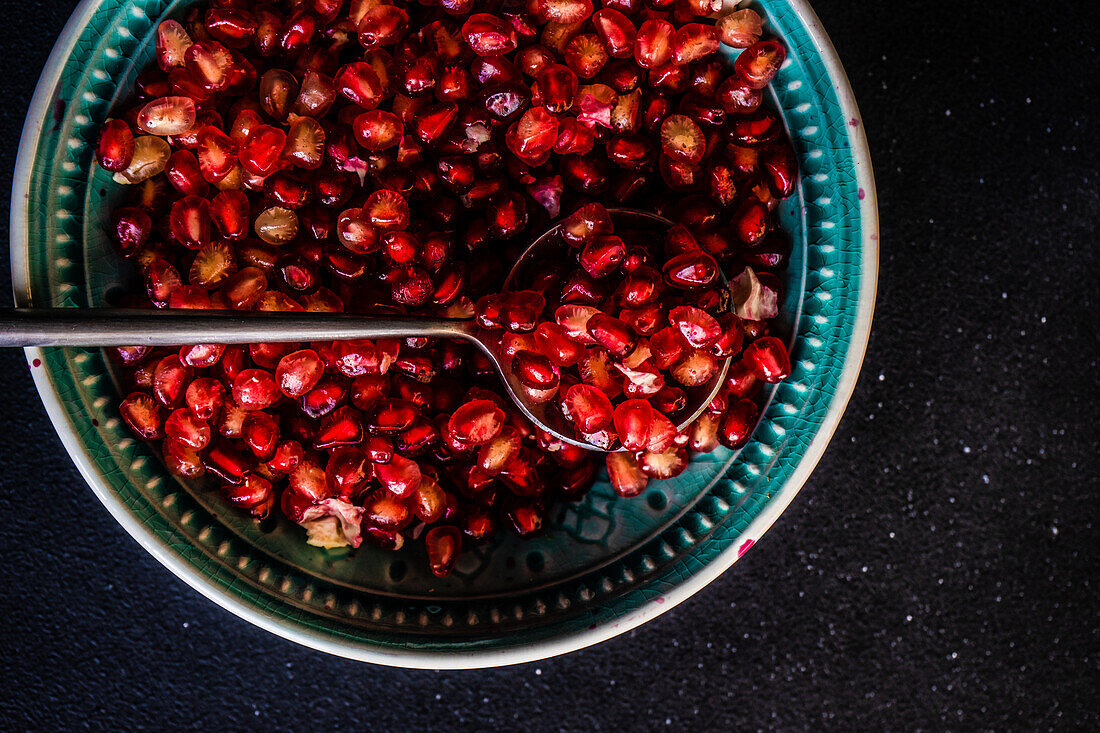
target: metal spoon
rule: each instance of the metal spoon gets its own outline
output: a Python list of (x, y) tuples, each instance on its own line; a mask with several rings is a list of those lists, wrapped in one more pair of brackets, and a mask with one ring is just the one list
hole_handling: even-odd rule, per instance
[[(471, 319), (449, 319), (425, 316), (371, 316), (327, 313), (253, 312), (206, 310), (141, 310), (98, 308), (31, 308), (0, 310), (0, 346), (169, 346), (185, 344), (227, 344), (269, 342), (327, 341), (360, 339), (426, 337), (458, 339), (470, 342), (483, 352), (500, 376), (512, 401), (531, 422), (566, 443), (595, 451), (604, 450), (577, 438), (561, 412), (528, 401), (522, 383), (494, 350), (487, 334)], [(560, 234), (560, 225), (555, 225), (534, 240), (517, 260), (505, 281), (504, 290), (522, 289), (517, 281), (526, 276), (530, 267), (561, 253), (566, 245)], [(677, 427), (684, 431), (717, 395), (732, 359), (727, 358), (713, 379), (691, 391), (687, 415)], [(672, 225), (668, 220), (654, 214), (630, 209), (609, 209), (617, 231), (624, 226), (664, 233)], [(722, 283), (727, 285), (724, 275), (718, 273)]]

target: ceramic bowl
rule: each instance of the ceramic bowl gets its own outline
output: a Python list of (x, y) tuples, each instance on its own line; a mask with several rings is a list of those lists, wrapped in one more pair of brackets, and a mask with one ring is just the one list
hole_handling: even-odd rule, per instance
[[(731, 566), (759, 539), (799, 491), (827, 445), (854, 387), (867, 343), (875, 295), (878, 256), (876, 199), (871, 167), (859, 113), (841, 65), (816, 16), (803, 0), (763, 0), (755, 5), (766, 17), (769, 32), (783, 39), (790, 53), (770, 92), (794, 143), (802, 173), (796, 192), (781, 206), (782, 221), (794, 239), (787, 296), (781, 316), (792, 350), (792, 375), (770, 393), (752, 440), (741, 452), (700, 455), (676, 481), (653, 482), (642, 497), (623, 501), (601, 480), (581, 502), (559, 508), (547, 532), (531, 542), (506, 538), (464, 554), (451, 577), (439, 581), (427, 573), (419, 547), (395, 554), (365, 546), (353, 551), (328, 551), (306, 546), (300, 528), (285, 521), (257, 524), (228, 507), (207, 486), (182, 484), (168, 474), (149, 447), (133, 439), (119, 419), (117, 384), (105, 353), (96, 349), (27, 349), (27, 357), (47, 411), (68, 451), (96, 495), (128, 532), (169, 569), (207, 597), (247, 620), (286, 638), (338, 655), (394, 666), (437, 668), (481, 667), (523, 662), (578, 649), (627, 631), (686, 599)], [(121, 267), (105, 237), (105, 219), (119, 190), (92, 161), (98, 127), (152, 57), (154, 29), (164, 17), (180, 15), (184, 0), (84, 0), (64, 30), (44, 70), (27, 117), (16, 167), (11, 210), (11, 262), (18, 306), (99, 306), (120, 277)]]

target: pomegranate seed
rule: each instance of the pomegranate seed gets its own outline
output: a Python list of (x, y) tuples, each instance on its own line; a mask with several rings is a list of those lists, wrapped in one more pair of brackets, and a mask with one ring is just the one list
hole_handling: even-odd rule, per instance
[(717, 30), (722, 43), (735, 48), (748, 48), (757, 42), (762, 32), (762, 22), (760, 16), (752, 9), (743, 9), (731, 13), (719, 19), (717, 25)]
[(189, 249), (197, 249), (210, 240), (210, 229), (209, 206), (206, 200), (198, 196), (190, 195), (176, 201), (172, 208), (170, 218), (170, 228), (172, 238), (181, 245)]
[(587, 320), (587, 329), (590, 336), (598, 343), (617, 356), (622, 357), (630, 353), (634, 348), (636, 341), (628, 326), (620, 320), (602, 313), (596, 313)]
[(430, 569), (436, 577), (446, 577), (452, 570), (461, 549), (461, 531), (455, 526), (437, 526), (428, 531), (425, 539)]
[(599, 38), (610, 56), (619, 59), (630, 58), (634, 52), (637, 30), (633, 22), (619, 10), (605, 7), (593, 15), (592, 20)]
[(280, 391), (273, 376), (264, 369), (243, 369), (233, 381), (233, 398), (244, 410), (263, 410), (278, 401)]
[(609, 478), (612, 486), (618, 495), (624, 498), (638, 496), (646, 488), (649, 479), (641, 470), (637, 461), (632, 454), (624, 452), (614, 452), (607, 455), (606, 462)]
[(559, 382), (559, 376), (553, 364), (544, 355), (532, 351), (520, 350), (512, 357), (511, 369), (518, 377), (522, 383), (534, 389), (545, 390), (556, 388)]
[(669, 311), (669, 321), (671, 325), (677, 328), (690, 345), (698, 349), (707, 348), (717, 340), (722, 334), (722, 330), (716, 319), (700, 309), (690, 306), (679, 306)]
[[(332, 493), (332, 489), (327, 480), (324, 470), (316, 463), (307, 459), (302, 461), (289, 473), (289, 489), (300, 496), (316, 501), (328, 498)], [(290, 517), (296, 521), (295, 517)]]
[(609, 55), (599, 36), (593, 33), (575, 35), (566, 46), (564, 54), (564, 59), (569, 68), (579, 77), (583, 79), (591, 79), (604, 67), (608, 60)]
[(368, 62), (358, 61), (347, 64), (340, 69), (335, 76), (333, 81), (336, 91), (352, 102), (365, 109), (372, 109), (378, 105), (383, 91), (383, 86), (376, 71)]
[(767, 232), (768, 222), (768, 212), (767, 207), (754, 197), (749, 197), (734, 214), (731, 228), (735, 236), (744, 244), (752, 246), (763, 240)]
[(152, 222), (148, 214), (144, 210), (137, 207), (121, 207), (113, 213), (114, 226), (112, 234), (122, 256), (131, 256), (141, 249), (148, 240), (152, 229)]
[(280, 437), (279, 424), (275, 418), (263, 412), (258, 411), (248, 413), (241, 425), (241, 438), (259, 460), (267, 460), (273, 457), (276, 448)]
[(611, 402), (603, 392), (589, 384), (575, 384), (566, 391), (563, 406), (567, 416), (581, 433), (595, 433), (608, 426), (612, 422), (613, 412)]
[(382, 231), (402, 229), (408, 226), (409, 218), (409, 207), (403, 196), (398, 192), (381, 189), (373, 192), (367, 199), (363, 207), (363, 212), (373, 226)]
[(182, 402), (183, 396), (192, 373), (190, 369), (181, 362), (178, 356), (172, 355), (159, 360), (153, 375), (153, 387), (154, 395), (161, 404), (167, 407), (174, 407)]
[(409, 16), (405, 10), (391, 5), (377, 5), (368, 11), (358, 23), (358, 42), (365, 48), (370, 49), (381, 46), (387, 46), (396, 43), (406, 30), (409, 20)]
[(482, 57), (490, 57), (501, 56), (515, 50), (517, 46), (517, 40), (514, 28), (502, 20), (493, 15), (486, 13), (478, 13), (472, 15), (463, 23), (461, 31), (463, 37), (475, 54)]
[(189, 131), (195, 124), (197, 111), (194, 100), (188, 97), (178, 96), (169, 96), (153, 100), (144, 105), (138, 113), (136, 120), (138, 128), (149, 134), (163, 136), (176, 135)]
[(785, 346), (778, 338), (767, 336), (756, 340), (745, 349), (742, 357), (743, 361), (757, 378), (770, 383), (780, 382), (790, 374), (790, 360)]
[(744, 445), (750, 437), (758, 418), (758, 407), (750, 400), (742, 399), (733, 404), (722, 417), (718, 430), (718, 440), (728, 448), (735, 449)]
[(692, 119), (684, 115), (670, 115), (661, 123), (661, 143), (662, 151), (671, 158), (682, 163), (691, 164), (698, 163), (702, 158), (706, 149), (706, 142), (701, 129)]
[(363, 427), (359, 412), (350, 406), (345, 405), (337, 408), (322, 418), (313, 445), (315, 449), (322, 450), (338, 446), (353, 445), (361, 443), (363, 438)]
[[(540, 71), (537, 78), (537, 87), (541, 96), (542, 103), (549, 112), (556, 115), (562, 114), (572, 108), (579, 86), (577, 74), (567, 66), (559, 64), (550, 64)], [(555, 123), (555, 140), (557, 132), (557, 127)]]
[(762, 89), (774, 78), (786, 57), (786, 50), (781, 44), (773, 40), (765, 40), (753, 44), (740, 53), (734, 63), (735, 73), (750, 87), (754, 89)]
[(481, 445), (488, 442), (498, 435), (503, 427), (504, 413), (497, 405), (488, 400), (474, 400), (465, 404), (453, 413), (448, 423), (449, 430), (453, 433), (456, 439), (471, 445)]
[(280, 129), (267, 125), (257, 125), (250, 130), (246, 139), (240, 146), (238, 154), (240, 162), (245, 170), (258, 176), (265, 176), (270, 174), (274, 169), (280, 158), (287, 140), (286, 134)]
[(120, 412), (130, 430), (144, 440), (155, 440), (164, 436), (164, 423), (163, 408), (149, 395), (138, 391), (129, 395), (120, 405)]
[(366, 149), (372, 151), (380, 151), (396, 145), (404, 132), (404, 127), (400, 119), (392, 113), (381, 110), (371, 110), (356, 117), (353, 123), (353, 127), (357, 141)]
[(162, 70), (167, 71), (184, 65), (187, 51), (193, 44), (191, 38), (181, 24), (173, 20), (168, 20), (158, 24), (155, 43), (158, 64)]
[(203, 475), (206, 470), (203, 460), (198, 452), (182, 443), (169, 438), (162, 443), (161, 450), (165, 464), (170, 473), (183, 478), (193, 479)]
[(412, 495), (417, 489), (422, 479), (422, 473), (417, 463), (398, 454), (394, 454), (389, 461), (383, 464), (375, 464), (374, 472), (382, 486), (395, 496), (403, 499)]
[(664, 20), (658, 19), (649, 19), (642, 23), (637, 32), (633, 52), (638, 65), (644, 68), (651, 69), (658, 67), (668, 61), (672, 54), (675, 30), (672, 24)]
[(296, 351), (281, 358), (276, 369), (276, 380), (282, 393), (291, 398), (299, 398), (308, 392), (317, 384), (324, 372), (324, 365), (315, 351), (308, 349)]
[(134, 137), (129, 125), (124, 120), (112, 119), (106, 122), (101, 130), (97, 148), (97, 161), (101, 167), (108, 171), (117, 173), (127, 169), (133, 158), (135, 150), (135, 144)]
[(688, 23), (678, 28), (674, 36), (672, 44), (673, 51), (672, 59), (675, 64), (682, 66), (706, 57), (717, 51), (719, 47), (719, 35), (717, 29), (711, 25), (696, 23)]
[(134, 138), (133, 153), (127, 166), (121, 170), (114, 173), (114, 181), (123, 184), (136, 184), (146, 180), (162, 172), (165, 168), (171, 153), (168, 143), (160, 137), (149, 135)]
[(605, 277), (609, 275), (618, 268), (626, 253), (626, 248), (622, 239), (613, 235), (604, 235), (595, 238), (586, 245), (580, 255), (579, 263), (590, 276), (597, 279)]
[(720, 364), (715, 356), (705, 351), (697, 349), (692, 349), (677, 363), (672, 368), (672, 375), (680, 383), (687, 387), (696, 387), (707, 383), (718, 371)]
[(254, 226), (257, 236), (265, 242), (274, 245), (280, 245), (288, 243), (297, 236), (299, 227), (298, 215), (292, 210), (278, 206), (271, 206), (260, 212), (256, 217)]

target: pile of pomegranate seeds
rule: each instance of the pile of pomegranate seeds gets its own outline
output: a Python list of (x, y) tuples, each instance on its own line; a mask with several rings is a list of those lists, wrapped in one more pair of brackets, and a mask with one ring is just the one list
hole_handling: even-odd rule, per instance
[[(522, 536), (541, 530), (551, 502), (583, 495), (604, 460), (613, 486), (623, 496), (638, 495), (650, 480), (683, 472), (692, 453), (743, 445), (758, 419), (753, 395), (790, 372), (785, 346), (770, 334), (789, 248), (773, 212), (795, 184), (796, 161), (775, 113), (761, 106), (762, 92), (786, 56), (780, 43), (761, 39), (761, 18), (746, 8), (714, 20), (712, 0), (575, 0), (388, 2), (377, 0), (312, 0), (274, 5), (242, 0), (219, 0), (159, 25), (155, 67), (140, 74), (132, 107), (103, 126), (96, 159), (131, 195), (112, 217), (118, 251), (139, 269), (146, 289), (128, 304), (164, 308), (430, 314), (477, 319), (510, 358), (533, 399), (551, 401), (581, 437), (619, 452), (596, 454), (554, 439), (527, 422), (503, 396), (487, 358), (463, 343), (426, 339), (114, 349), (131, 391), (120, 412), (137, 437), (158, 443), (168, 469), (182, 478), (212, 477), (230, 503), (262, 519), (278, 509), (306, 529), (308, 543), (324, 547), (358, 546), (364, 539), (393, 550), (422, 537), (433, 574), (449, 574), (464, 544), (488, 540), (502, 524)], [(531, 237), (564, 215), (562, 234), (572, 247), (569, 261), (548, 264), (525, 291), (501, 294), (502, 276)], [(677, 223), (660, 242), (614, 228), (605, 206), (626, 206), (665, 215)], [(684, 434), (674, 426), (693, 386), (702, 385), (728, 356), (735, 357), (718, 396)], [(718, 54), (721, 44), (744, 49), (731, 67)]]

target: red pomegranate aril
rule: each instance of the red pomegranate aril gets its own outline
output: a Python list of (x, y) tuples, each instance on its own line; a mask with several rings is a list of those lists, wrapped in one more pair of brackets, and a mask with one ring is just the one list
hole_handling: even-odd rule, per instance
[(538, 351), (544, 355), (551, 363), (559, 367), (569, 367), (576, 363), (583, 353), (583, 346), (572, 340), (564, 328), (556, 323), (545, 322), (539, 324), (534, 333)]
[(793, 151), (787, 143), (765, 147), (760, 154), (760, 162), (764, 170), (769, 188), (775, 197), (784, 198), (790, 195), (793, 191), (797, 174), (797, 165)]
[(638, 460), (639, 470), (648, 477), (656, 479), (665, 480), (679, 476), (686, 468), (689, 461), (688, 452), (681, 447), (663, 452), (653, 452), (647, 451), (641, 454)]
[(637, 496), (642, 493), (648, 484), (648, 478), (641, 470), (636, 459), (631, 453), (623, 452), (608, 453), (606, 460), (609, 479), (617, 494), (625, 498)]
[(417, 463), (398, 454), (394, 454), (388, 462), (383, 464), (375, 464), (374, 471), (376, 477), (381, 485), (396, 497), (404, 499), (412, 495), (417, 489), (422, 479), (422, 473)]
[(569, 68), (581, 79), (591, 79), (601, 70), (608, 61), (609, 55), (598, 35), (591, 33), (577, 34), (567, 43), (564, 54), (564, 59)]
[(134, 157), (135, 147), (134, 137), (129, 125), (122, 119), (111, 119), (106, 122), (101, 130), (97, 148), (97, 161), (102, 168), (111, 172), (120, 172), (127, 169)]
[(152, 222), (147, 212), (137, 207), (121, 207), (113, 213), (114, 228), (112, 232), (114, 240), (123, 256), (131, 256), (139, 251), (147, 242), (152, 230)]
[(185, 401), (192, 414), (199, 420), (208, 421), (215, 417), (224, 403), (226, 391), (223, 385), (215, 379), (207, 377), (201, 377), (192, 381), (187, 387), (185, 393)]
[(149, 395), (141, 392), (136, 392), (129, 395), (120, 405), (120, 413), (129, 428), (143, 440), (155, 440), (164, 436), (164, 414), (163, 407)]
[(161, 445), (161, 450), (166, 468), (173, 474), (181, 478), (192, 479), (202, 476), (206, 470), (199, 452), (182, 443), (168, 437)]
[(776, 383), (789, 376), (791, 368), (789, 357), (785, 346), (777, 337), (765, 336), (756, 340), (745, 349), (742, 356), (743, 361), (757, 378), (770, 383)]
[(372, 109), (377, 106), (384, 91), (382, 83), (374, 68), (369, 63), (362, 61), (356, 61), (341, 67), (333, 79), (334, 86), (337, 92), (352, 102), (365, 109)]
[(195, 123), (197, 112), (194, 100), (188, 97), (180, 96), (167, 96), (147, 102), (137, 114), (136, 121), (137, 127), (148, 134), (162, 136), (177, 135), (191, 130)]
[(299, 398), (308, 392), (317, 384), (324, 372), (324, 365), (314, 350), (304, 349), (288, 354), (281, 358), (276, 369), (276, 379), (282, 393), (291, 398)]
[(763, 240), (767, 232), (769, 217), (767, 207), (754, 197), (749, 197), (734, 214), (731, 226), (732, 233), (743, 243), (750, 246), (757, 244)]
[(372, 433), (384, 435), (394, 435), (408, 430), (420, 415), (420, 409), (412, 402), (400, 399), (385, 399), (376, 403), (368, 415), (367, 426)]
[(617, 318), (601, 313), (597, 313), (588, 318), (587, 327), (589, 335), (598, 343), (620, 358), (625, 356), (633, 350), (636, 342), (634, 336), (628, 326), (622, 321)]
[(593, 15), (592, 21), (599, 38), (610, 56), (619, 59), (628, 58), (634, 53), (634, 49), (637, 30), (633, 22), (619, 10), (605, 7)]
[(197, 158), (190, 150), (182, 149), (174, 152), (167, 161), (164, 172), (169, 181), (176, 190), (185, 195), (205, 195), (209, 189), (209, 185), (202, 176), (201, 169)]
[(437, 577), (445, 577), (451, 573), (461, 549), (461, 531), (455, 526), (436, 526), (429, 530), (425, 538), (425, 544), (427, 551), (430, 571)]
[[(543, 106), (551, 113), (557, 115), (568, 111), (572, 108), (579, 86), (577, 74), (567, 66), (560, 64), (551, 64), (540, 71), (537, 78), (537, 85)], [(555, 124), (555, 140), (557, 131)]]
[(717, 320), (712, 316), (698, 308), (690, 306), (679, 306), (669, 311), (669, 321), (671, 325), (677, 328), (691, 346), (698, 349), (707, 348), (721, 336), (722, 330)]
[(673, 40), (675, 30), (672, 24), (664, 20), (658, 19), (649, 19), (642, 23), (637, 32), (633, 50), (636, 61), (641, 66), (648, 69), (652, 69), (665, 63), (672, 56)]
[(590, 276), (597, 279), (608, 276), (618, 268), (626, 254), (626, 248), (622, 239), (613, 235), (605, 235), (594, 238), (586, 244), (579, 257), (579, 263)]
[(183, 364), (177, 355), (171, 355), (160, 360), (155, 368), (153, 376), (153, 389), (154, 395), (161, 404), (167, 407), (174, 407), (181, 403), (188, 383), (192, 374), (192, 370)]
[(749, 439), (757, 421), (759, 413), (756, 404), (749, 400), (742, 399), (731, 405), (721, 419), (717, 434), (719, 442), (728, 448), (735, 449), (743, 446)]
[(463, 37), (475, 54), (484, 57), (502, 56), (515, 50), (517, 46), (517, 40), (514, 28), (502, 19), (488, 13), (478, 13), (472, 15), (463, 23), (461, 31)]
[(719, 46), (718, 30), (713, 26), (699, 23), (688, 23), (678, 28), (673, 38), (672, 46), (673, 50), (672, 59), (678, 65), (684, 65), (703, 58), (712, 54), (718, 50)]
[(613, 416), (613, 410), (610, 400), (602, 391), (590, 385), (584, 384), (575, 384), (566, 391), (563, 403), (563, 407), (569, 420), (574, 424), (580, 433), (595, 433), (605, 428), (611, 423)]
[(202, 461), (205, 468), (230, 484), (240, 484), (243, 480), (250, 467), (244, 457), (232, 447), (223, 442), (217, 442), (207, 449), (203, 456)]
[(271, 457), (265, 464), (270, 471), (277, 475), (290, 474), (304, 458), (304, 452), (300, 443), (294, 440), (285, 440), (277, 444)]
[[(316, 501), (324, 500), (332, 495), (332, 488), (329, 484), (323, 468), (311, 459), (304, 459), (289, 473), (289, 489), (300, 496)], [(289, 518), (299, 521), (294, 516)]]
[(760, 16), (753, 9), (743, 9), (731, 13), (719, 19), (717, 23), (717, 30), (722, 43), (735, 48), (748, 48), (757, 42), (762, 32), (762, 22)]
[(399, 192), (381, 189), (375, 191), (369, 196), (364, 204), (363, 211), (372, 225), (383, 232), (399, 229), (403, 229), (408, 226), (409, 218), (409, 207), (404, 197)]
[(279, 129), (268, 125), (259, 125), (252, 128), (244, 142), (240, 144), (238, 155), (241, 164), (246, 171), (258, 176), (266, 176), (273, 171), (280, 158), (287, 141), (286, 133)]
[(672, 367), (672, 375), (678, 382), (686, 387), (695, 387), (705, 384), (717, 373), (720, 366), (718, 359), (714, 355), (699, 349), (691, 349), (681, 360)]
[(279, 423), (275, 418), (264, 412), (256, 411), (248, 413), (241, 425), (241, 437), (244, 442), (258, 459), (266, 461), (273, 456), (280, 437)]
[(531, 499), (524, 499), (517, 497), (507, 497), (502, 507), (502, 512), (514, 531), (521, 537), (526, 537), (541, 531), (544, 520), (544, 511), (540, 505)]
[(368, 11), (358, 23), (358, 41), (365, 49), (371, 49), (376, 47), (392, 45), (404, 34), (409, 22), (409, 15), (404, 9), (391, 5), (377, 5)]
[(270, 372), (260, 369), (251, 368), (242, 370), (233, 381), (233, 398), (242, 408), (249, 411), (265, 409), (276, 402), (280, 395), (279, 388)]
[(690, 164), (698, 163), (702, 158), (706, 149), (706, 142), (702, 131), (696, 123), (688, 116), (676, 114), (665, 118), (661, 125), (661, 141), (662, 151), (668, 156), (681, 163)]
[(170, 217), (170, 233), (174, 240), (181, 245), (189, 249), (197, 249), (210, 240), (210, 228), (209, 205), (207, 201), (199, 196), (189, 195), (176, 201), (172, 207)]
[(363, 438), (363, 427), (359, 412), (350, 406), (345, 405), (337, 408), (322, 418), (313, 445), (316, 450), (323, 450), (338, 446), (353, 445), (361, 443)]
[(579, 208), (567, 217), (561, 225), (561, 233), (568, 243), (575, 247), (580, 247), (594, 237), (611, 233), (612, 225), (610, 217), (605, 207), (597, 203), (590, 203)]
[(356, 139), (360, 145), (370, 151), (375, 152), (387, 149), (396, 145), (404, 133), (404, 126), (400, 119), (391, 112), (376, 109), (365, 112), (357, 116), (353, 122), (353, 128)]
[(504, 412), (491, 401), (481, 399), (466, 403), (453, 413), (448, 423), (448, 427), (457, 440), (472, 445), (481, 445), (490, 441), (499, 434), (503, 426)]
[(524, 384), (534, 389), (541, 390), (547, 390), (555, 388), (559, 382), (559, 376), (553, 364), (542, 354), (531, 351), (521, 350), (514, 355), (511, 362), (511, 369)]
[(774, 40), (766, 40), (755, 43), (744, 50), (737, 58), (734, 63), (734, 69), (737, 75), (751, 88), (758, 89), (765, 87), (775, 77), (786, 57), (786, 51), (782, 44)]
[(630, 399), (619, 404), (614, 410), (613, 419), (615, 430), (624, 448), (633, 451), (643, 450), (648, 443), (653, 422), (654, 411), (649, 402), (642, 399)]

